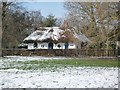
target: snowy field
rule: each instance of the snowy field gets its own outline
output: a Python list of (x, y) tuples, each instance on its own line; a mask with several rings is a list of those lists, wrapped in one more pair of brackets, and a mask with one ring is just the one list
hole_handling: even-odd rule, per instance
[[(20, 70), (14, 69), (0, 70), (0, 88), (66, 88), (64, 87), (69, 88), (118, 88), (118, 68), (108, 67), (65, 67), (67, 68), (62, 68), (58, 70), (54, 71), (44, 70), (33, 70), (35, 71), (29, 70)], [(27, 60), (41, 60), (46, 59), (44, 60), (52, 59), (56, 59), (56, 60), (61, 58), (63, 59), (66, 57), (51, 57), (53, 58), (45, 57), (17, 57), (13, 56), (15, 57), (7, 57), (3, 59), (2, 57), (0, 60), (1, 67), (4, 63), (4, 60), (6, 63), (6, 61), (10, 62), (12, 59), (13, 61), (16, 60), (20, 61)]]

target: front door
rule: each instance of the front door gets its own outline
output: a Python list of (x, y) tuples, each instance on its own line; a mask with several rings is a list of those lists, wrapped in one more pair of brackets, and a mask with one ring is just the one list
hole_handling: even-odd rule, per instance
[(36, 41), (34, 44), (34, 48), (37, 48), (38, 47)]
[(48, 49), (53, 49), (53, 43), (48, 43)]
[(67, 43), (65, 43), (65, 49), (68, 49), (69, 44)]

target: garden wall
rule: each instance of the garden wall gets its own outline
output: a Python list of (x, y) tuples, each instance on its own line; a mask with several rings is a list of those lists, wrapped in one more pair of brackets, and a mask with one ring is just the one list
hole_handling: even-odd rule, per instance
[(67, 50), (61, 49), (41, 49), (35, 50), (21, 49), (7, 49), (2, 51), (4, 57), (5, 56), (10, 56), (14, 55), (21, 56), (66, 56), (73, 57), (80, 56), (78, 57), (91, 56), (116, 56), (116, 51), (114, 50), (94, 50), (90, 49), (92, 50), (78, 49), (65, 49)]

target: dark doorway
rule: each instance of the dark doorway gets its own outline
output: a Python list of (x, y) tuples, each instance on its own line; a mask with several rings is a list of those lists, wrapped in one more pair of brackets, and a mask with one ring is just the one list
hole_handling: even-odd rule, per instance
[(48, 43), (48, 49), (53, 49), (53, 43)]
[(37, 48), (37, 43), (35, 41), (34, 46), (34, 48)]
[(67, 43), (65, 43), (65, 49), (68, 49), (69, 44)]
[(120, 47), (118, 47), (118, 56), (120, 56)]

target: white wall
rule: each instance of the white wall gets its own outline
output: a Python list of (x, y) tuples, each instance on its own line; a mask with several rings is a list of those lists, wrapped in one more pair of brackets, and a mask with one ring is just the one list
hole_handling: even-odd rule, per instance
[(48, 43), (38, 43), (38, 48), (36, 49), (48, 49)]
[(34, 43), (28, 43), (28, 49), (34, 49)]
[[(48, 43), (37, 43), (37, 48), (34, 48), (34, 43), (29, 43), (28, 45), (28, 49), (48, 49)], [(65, 43), (56, 43), (58, 44), (53, 44), (53, 49), (65, 49)], [(73, 43), (69, 43), (68, 49), (76, 49), (76, 45)], [(60, 47), (57, 46), (60, 45)]]

